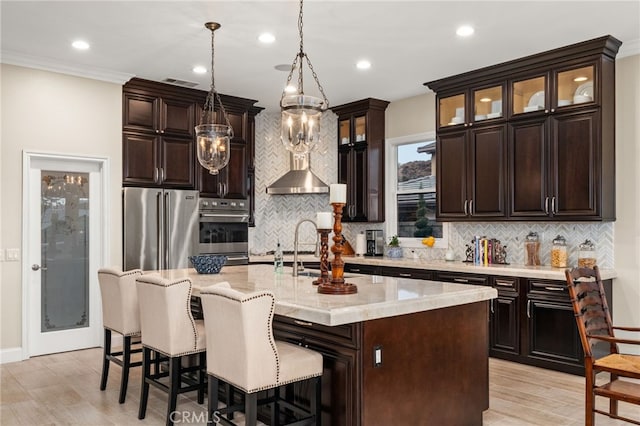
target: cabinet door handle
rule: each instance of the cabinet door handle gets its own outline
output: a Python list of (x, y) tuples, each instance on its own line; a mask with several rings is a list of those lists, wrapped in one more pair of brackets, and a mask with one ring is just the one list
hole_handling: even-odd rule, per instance
[(507, 287), (512, 287), (512, 283), (504, 281), (500, 281), (496, 280), (495, 284), (498, 286)]
[(164, 182), (165, 180), (165, 173), (164, 168), (159, 168), (160, 172), (160, 183)]
[(464, 283), (468, 283), (469, 281), (468, 279), (460, 278), (454, 278), (454, 282)]
[(556, 196), (552, 197), (551, 206), (551, 210), (552, 214), (553, 214), (557, 213), (556, 208), (556, 202), (555, 204)]
[(352, 270), (351, 268), (349, 272), (353, 272), (355, 273), (360, 272), (362, 271), (358, 268), (353, 268)]
[(544, 206), (545, 214), (547, 214), (548, 216), (549, 212), (548, 207), (549, 201), (549, 197), (546, 197), (545, 200), (545, 208)]
[(531, 318), (530, 311), (531, 304), (531, 300), (529, 299), (527, 303), (527, 317), (530, 318)]
[(313, 325), (313, 323), (299, 320), (294, 320), (294, 323), (298, 325), (305, 326), (307, 326), (308, 327)]
[(562, 287), (544, 286), (545, 290), (552, 291), (560, 292), (564, 292), (564, 288)]
[(472, 216), (473, 216), (473, 211), (474, 213), (473, 206), (474, 201), (473, 199), (469, 201), (469, 215)]
[(412, 274), (408, 273), (399, 273), (399, 276), (402, 277), (411, 278), (412, 276)]
[(496, 313), (494, 311), (494, 299), (491, 299), (490, 302), (490, 308), (491, 314), (492, 314)]
[(464, 214), (465, 216), (468, 215), (468, 209), (467, 211), (468, 205), (468, 200), (465, 200), (464, 205)]
[(159, 170), (156, 166), (156, 168), (154, 168), (153, 177), (153, 182), (156, 183), (160, 183), (158, 182), (159, 174)]

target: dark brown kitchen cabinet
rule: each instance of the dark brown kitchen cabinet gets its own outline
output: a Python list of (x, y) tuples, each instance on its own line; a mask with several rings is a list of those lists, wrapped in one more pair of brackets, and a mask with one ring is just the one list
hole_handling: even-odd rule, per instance
[(123, 137), (123, 185), (175, 188), (194, 188), (193, 140), (182, 138), (149, 134), (124, 132)]
[(427, 280), (433, 280), (433, 272), (429, 270), (420, 269), (412, 268), (388, 267), (381, 267), (383, 276), (389, 276), (393, 277), (414, 279)]
[(384, 161), (385, 111), (389, 102), (371, 98), (359, 101), (354, 102), (331, 108), (338, 116), (338, 182), (347, 184), (347, 201), (343, 211), (343, 222), (384, 222)]
[[(319, 352), (323, 355), (324, 370), (322, 380), (322, 425), (330, 426), (335, 425), (360, 425), (360, 410), (361, 380), (360, 376), (362, 355), (360, 351), (362, 342), (362, 323), (356, 323), (330, 327), (276, 315), (273, 322), (274, 336), (278, 339), (303, 346)], [(309, 389), (298, 386), (293, 390), (298, 399), (309, 401)]]
[(491, 285), (498, 291), (498, 298), (490, 301), (490, 322), (489, 326), (490, 342), (489, 352), (491, 356), (495, 356), (515, 360), (520, 353), (520, 279), (511, 277), (491, 277)]
[[(594, 221), (615, 220), (615, 57), (622, 42), (610, 35), (424, 84), (436, 92), (437, 138), (439, 142), (436, 159), (438, 185), (436, 219), (449, 221), (482, 220), (523, 220)], [(507, 131), (502, 134), (506, 157), (499, 157), (491, 175), (485, 180), (476, 179), (482, 172), (483, 158), (471, 167), (471, 145), (484, 141), (483, 150), (476, 146), (475, 153), (488, 153), (484, 161), (488, 163), (490, 154), (496, 155), (498, 134), (473, 133), (497, 123), (506, 123)]]
[(248, 197), (249, 180), (247, 164), (247, 144), (243, 141), (234, 141), (230, 142), (230, 151), (231, 153), (228, 165), (217, 174), (213, 175), (198, 163), (200, 180), (199, 187), (201, 196), (220, 198), (243, 199)]
[(345, 263), (344, 268), (344, 272), (361, 274), (370, 275), (382, 275), (382, 267), (373, 265), (353, 264), (349, 263)]
[[(175, 97), (146, 94), (125, 91), (123, 95), (124, 99), (124, 107), (123, 126), (124, 130), (155, 133), (161, 135), (168, 135), (192, 137), (194, 133), (196, 103), (191, 99), (183, 99)], [(131, 88), (131, 84), (127, 88)]]
[(441, 164), (436, 175), (438, 191), (437, 218), (441, 220), (450, 219), (485, 220), (489, 218), (501, 218), (505, 216), (506, 146), (505, 128), (503, 124), (485, 126), (477, 126), (471, 130), (441, 132), (437, 138), (437, 160)]
[(601, 153), (598, 137), (599, 110), (593, 109), (587, 111), (556, 114), (549, 117), (510, 123), (510, 150), (511, 154), (510, 175), (511, 200), (510, 217), (570, 219), (600, 218), (600, 210), (598, 200), (607, 199), (610, 195), (600, 194), (601, 188), (597, 183), (606, 179), (600, 175), (598, 166)]

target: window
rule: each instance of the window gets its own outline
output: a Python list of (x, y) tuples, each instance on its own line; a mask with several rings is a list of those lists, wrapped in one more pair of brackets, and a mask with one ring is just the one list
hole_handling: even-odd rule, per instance
[(446, 225), (435, 220), (436, 204), (436, 169), (435, 165), (436, 153), (435, 135), (431, 133), (387, 140), (387, 180), (386, 184), (387, 194), (386, 204), (387, 216), (386, 232), (388, 236), (397, 235), (401, 238), (403, 247), (423, 247), (421, 242), (423, 238), (430, 236), (436, 237), (436, 247), (446, 248)]

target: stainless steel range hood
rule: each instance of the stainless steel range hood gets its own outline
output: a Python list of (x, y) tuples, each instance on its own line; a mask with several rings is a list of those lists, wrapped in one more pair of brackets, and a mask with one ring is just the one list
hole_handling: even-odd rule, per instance
[(290, 152), (290, 171), (266, 188), (267, 194), (300, 194), (327, 193), (329, 190), (328, 186), (314, 174), (309, 167), (309, 155), (298, 156)]

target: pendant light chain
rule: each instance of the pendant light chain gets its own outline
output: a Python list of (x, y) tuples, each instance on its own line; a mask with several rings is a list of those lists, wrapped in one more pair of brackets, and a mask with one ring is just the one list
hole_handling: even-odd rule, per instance
[[(297, 53), (292, 64), (291, 69), (286, 82), (286, 86), (289, 86), (297, 64), (299, 66), (298, 71), (298, 82), (297, 92), (300, 96), (304, 94), (303, 79), (303, 58), (305, 59), (314, 79), (323, 98), (325, 110), (329, 106), (329, 102), (322, 86), (319, 81), (318, 77), (308, 56), (304, 51), (303, 37), (303, 0), (300, 0), (300, 5), (298, 19), (299, 39), (300, 37), (299, 48), (299, 53)], [(286, 93), (284, 90), (281, 97), (281, 106)]]
[(229, 126), (231, 133), (232, 129), (227, 114), (218, 92), (215, 87), (215, 77), (214, 73), (215, 67), (215, 30), (211, 30), (211, 81), (210, 90), (207, 96), (201, 118), (201, 124), (202, 124), (208, 112), (210, 115), (210, 123), (215, 123), (215, 101), (217, 100), (223, 115), (226, 125)]

